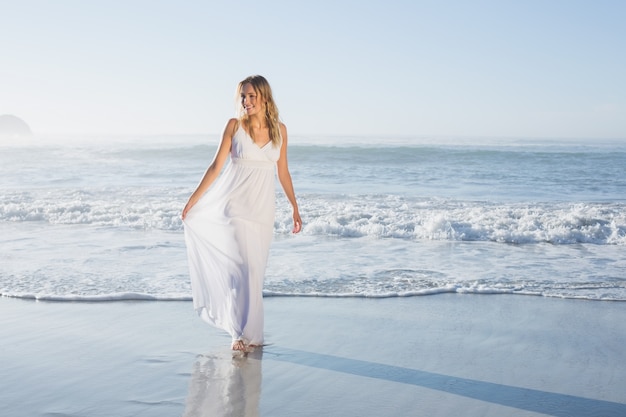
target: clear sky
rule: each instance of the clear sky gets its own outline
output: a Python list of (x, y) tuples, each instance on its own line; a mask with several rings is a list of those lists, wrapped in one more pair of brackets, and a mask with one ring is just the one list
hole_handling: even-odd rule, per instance
[(380, 135), (594, 138), (626, 138), (626, 1), (588, 0), (399, 1), (395, 0), (236, 1), (218, 0), (0, 0), (0, 114), (12, 114), (24, 119), (35, 133), (158, 134), (195, 133), (218, 133), (234, 113), (235, 85), (249, 74), (262, 74), (270, 81), (283, 119), (293, 135)]

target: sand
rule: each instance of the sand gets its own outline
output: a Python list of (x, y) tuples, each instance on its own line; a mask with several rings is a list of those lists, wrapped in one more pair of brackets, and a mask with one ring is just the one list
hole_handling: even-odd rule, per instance
[(0, 298), (0, 370), (0, 415), (5, 416), (424, 416), (626, 416), (626, 303), (554, 299), (530, 296), (445, 294), (433, 296), (381, 299), (306, 298), (265, 298), (267, 346), (245, 356), (232, 354), (229, 337), (205, 324), (195, 315), (190, 302), (45, 302)]

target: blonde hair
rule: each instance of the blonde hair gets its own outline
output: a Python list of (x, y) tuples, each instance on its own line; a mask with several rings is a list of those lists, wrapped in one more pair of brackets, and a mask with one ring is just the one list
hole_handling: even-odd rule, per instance
[[(244, 86), (249, 83), (261, 99), (265, 101), (265, 118), (269, 131), (269, 136), (272, 146), (279, 146), (281, 142), (279, 112), (273, 97), (271, 88), (268, 82), (263, 76), (257, 75), (253, 75), (244, 79), (238, 84), (237, 93), (237, 99), (239, 102)], [(239, 120), (254, 139), (252, 131), (249, 125), (249, 119), (241, 103), (239, 103)]]

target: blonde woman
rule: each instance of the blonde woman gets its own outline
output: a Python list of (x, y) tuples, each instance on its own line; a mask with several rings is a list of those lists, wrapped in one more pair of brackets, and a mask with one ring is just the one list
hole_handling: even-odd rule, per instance
[[(255, 74), (238, 83), (238, 92), (241, 103), (241, 114), (227, 123), (214, 158), (196, 189), (190, 197), (182, 213), (192, 289), (194, 307), (200, 316), (209, 323), (228, 332), (232, 337), (232, 350), (242, 351), (264, 344), (262, 289), (273, 229), (275, 210), (275, 171), (293, 210), (293, 233), (299, 233), (302, 225), (287, 160), (287, 128), (281, 121), (269, 84), (264, 77)], [(230, 155), (230, 162), (220, 177), (221, 171)]]

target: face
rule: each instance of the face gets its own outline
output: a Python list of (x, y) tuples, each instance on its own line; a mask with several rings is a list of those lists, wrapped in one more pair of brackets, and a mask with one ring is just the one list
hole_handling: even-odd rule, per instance
[(249, 83), (242, 86), (241, 97), (241, 103), (248, 116), (251, 116), (257, 114), (263, 114), (264, 110), (264, 102), (261, 96), (257, 94), (252, 85)]

